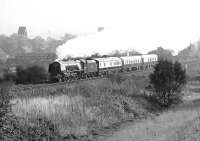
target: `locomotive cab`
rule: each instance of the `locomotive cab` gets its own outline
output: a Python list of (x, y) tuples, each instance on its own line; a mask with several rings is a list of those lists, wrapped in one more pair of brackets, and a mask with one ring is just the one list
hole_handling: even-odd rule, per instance
[(86, 77), (93, 77), (98, 75), (98, 66), (95, 60), (88, 58), (86, 59), (80, 59), (81, 62), (83, 67), (84, 73), (85, 76), (86, 74)]

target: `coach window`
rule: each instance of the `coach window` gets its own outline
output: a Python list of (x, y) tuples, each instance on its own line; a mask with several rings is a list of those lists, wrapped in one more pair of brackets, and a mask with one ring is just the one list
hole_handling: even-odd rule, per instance
[(106, 66), (106, 63), (104, 63), (104, 66)]

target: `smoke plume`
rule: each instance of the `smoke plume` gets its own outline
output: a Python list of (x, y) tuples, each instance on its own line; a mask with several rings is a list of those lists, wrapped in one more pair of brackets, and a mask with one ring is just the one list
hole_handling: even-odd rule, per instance
[(93, 54), (97, 53), (101, 55), (107, 55), (117, 50), (123, 52), (134, 48), (130, 45), (132, 44), (126, 39), (125, 35), (122, 35), (117, 32), (118, 31), (107, 30), (103, 29), (105, 30), (97, 30), (101, 32), (97, 32), (91, 35), (83, 36), (70, 40), (57, 48), (57, 53), (58, 59), (61, 59), (69, 57), (85, 57), (90, 56)]

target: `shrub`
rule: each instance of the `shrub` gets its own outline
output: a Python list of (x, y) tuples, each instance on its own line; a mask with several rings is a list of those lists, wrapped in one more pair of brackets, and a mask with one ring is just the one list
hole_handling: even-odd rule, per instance
[(162, 106), (167, 107), (171, 105), (174, 102), (180, 99), (181, 98), (180, 93), (180, 92), (182, 88), (186, 82), (186, 76), (185, 71), (182, 67), (180, 63), (178, 62), (173, 63), (173, 62), (166, 60), (160, 60), (157, 65), (156, 65), (153, 73), (151, 74), (150, 75), (150, 82), (151, 86), (150, 87), (152, 91), (153, 89), (154, 94), (155, 95), (153, 95), (156, 99)]
[(11, 112), (11, 107), (10, 102), (11, 96), (9, 94), (9, 88), (12, 84), (9, 82), (4, 82), (0, 84), (0, 140), (14, 140), (19, 135), (16, 128), (15, 123), (18, 123), (16, 122), (16, 118)]
[(112, 84), (115, 83), (120, 84), (124, 81), (125, 81), (126, 78), (122, 75), (117, 73), (112, 73), (108, 75), (108, 79), (110, 80)]
[(4, 81), (14, 81), (16, 79), (16, 75), (12, 73), (5, 72), (3, 78)]
[(44, 68), (42, 67), (36, 66), (33, 66), (29, 67), (25, 69), (21, 67), (18, 67), (16, 71), (16, 83), (19, 84), (35, 83), (44, 82), (46, 80), (47, 76), (47, 74)]

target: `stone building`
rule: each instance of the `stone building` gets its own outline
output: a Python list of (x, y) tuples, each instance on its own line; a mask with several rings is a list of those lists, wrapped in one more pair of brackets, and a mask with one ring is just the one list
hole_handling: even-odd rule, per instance
[(26, 26), (20, 26), (18, 29), (18, 36), (19, 36), (27, 38), (28, 36), (28, 35), (27, 31)]

